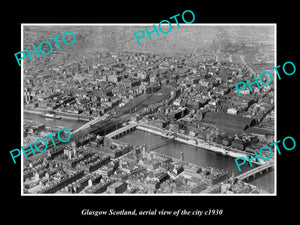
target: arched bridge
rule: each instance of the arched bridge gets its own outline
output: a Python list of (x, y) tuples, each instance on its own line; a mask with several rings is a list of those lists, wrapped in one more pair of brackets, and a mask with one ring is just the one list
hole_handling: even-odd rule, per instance
[(137, 124), (133, 123), (116, 130), (113, 132), (105, 136), (108, 138), (116, 139), (130, 132), (136, 128)]

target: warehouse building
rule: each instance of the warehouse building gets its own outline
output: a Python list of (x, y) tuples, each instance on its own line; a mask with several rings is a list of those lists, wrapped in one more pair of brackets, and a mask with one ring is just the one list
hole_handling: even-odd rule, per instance
[(242, 132), (246, 130), (247, 128), (255, 125), (255, 119), (251, 118), (241, 117), (241, 116), (224, 113), (218, 112), (205, 112), (203, 121), (209, 123), (216, 125), (220, 130), (224, 130), (236, 132)]

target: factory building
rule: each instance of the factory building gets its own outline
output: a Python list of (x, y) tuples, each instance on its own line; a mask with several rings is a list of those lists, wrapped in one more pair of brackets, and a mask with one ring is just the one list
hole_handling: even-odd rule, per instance
[(220, 130), (224, 130), (236, 132), (242, 132), (246, 130), (248, 128), (254, 125), (255, 125), (255, 119), (251, 118), (241, 117), (241, 116), (224, 113), (218, 112), (205, 112), (203, 121), (206, 122), (216, 125)]

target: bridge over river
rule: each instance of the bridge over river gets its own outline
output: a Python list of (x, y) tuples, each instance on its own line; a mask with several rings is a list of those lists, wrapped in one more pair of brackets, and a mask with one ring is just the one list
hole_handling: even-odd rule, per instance
[(150, 145), (147, 146), (147, 151), (153, 151), (153, 150), (161, 147), (165, 145), (166, 145), (174, 140), (174, 138), (170, 138), (172, 139), (165, 140), (161, 142), (156, 144)]
[(270, 164), (265, 164), (257, 167), (251, 170), (247, 171), (246, 172), (239, 175), (235, 177), (236, 179), (244, 181), (247, 181), (254, 178), (258, 175), (260, 175), (265, 172), (267, 172), (273, 168), (273, 163), (268, 163)]

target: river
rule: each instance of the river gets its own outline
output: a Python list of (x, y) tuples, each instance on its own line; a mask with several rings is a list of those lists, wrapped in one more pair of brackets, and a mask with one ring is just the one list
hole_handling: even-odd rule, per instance
[[(215, 153), (201, 148), (186, 144), (178, 142), (179, 141), (174, 141), (154, 150), (161, 153), (177, 158), (181, 158), (181, 152), (184, 152), (184, 159), (187, 161), (198, 165), (204, 167), (210, 166), (216, 168), (227, 170), (231, 176), (232, 172), (236, 175), (240, 173), (237, 168), (237, 167), (233, 158), (227, 156), (219, 155)], [(156, 144), (162, 142), (165, 138), (157, 135), (151, 134), (147, 132), (139, 130), (135, 130), (120, 138), (121, 141), (129, 143), (133, 145), (141, 145), (145, 144), (150, 145)], [(81, 121), (61, 119), (60, 120), (52, 119), (46, 119), (38, 115), (26, 113), (24, 113), (24, 118), (30, 120), (45, 124), (50, 127), (62, 126), (70, 130), (71, 129), (75, 130), (87, 122)], [(250, 182), (250, 184), (257, 186), (262, 189), (271, 193), (274, 191), (274, 171), (272, 171), (263, 175)], [(244, 172), (252, 168), (248, 165), (250, 164), (246, 164), (241, 167)]]
[(61, 126), (68, 129), (69, 130), (75, 130), (83, 125), (88, 122), (82, 121), (73, 120), (61, 119), (43, 118), (42, 116), (34, 114), (28, 113), (24, 113), (24, 119), (26, 119), (31, 120), (36, 122), (45, 124), (47, 126), (52, 127)]
[[(214, 152), (213, 152), (197, 147), (179, 142), (174, 140), (174, 141), (154, 150), (154, 151), (165, 154), (172, 157), (177, 158), (181, 158), (181, 152), (185, 153), (184, 154), (184, 160), (198, 165), (204, 167), (210, 166), (216, 168), (227, 170), (231, 176), (232, 172), (236, 175), (240, 174), (233, 158), (228, 156), (218, 155)], [(151, 134), (147, 132), (139, 130), (134, 130), (134, 131), (120, 138), (118, 140), (135, 145), (140, 145), (144, 144), (151, 145), (159, 143), (167, 139), (157, 135)], [(272, 171), (259, 177), (249, 183), (254, 185), (262, 189), (271, 193), (274, 192), (274, 171)], [(243, 173), (244, 172), (250, 170), (251, 168), (248, 163), (241, 167)]]

